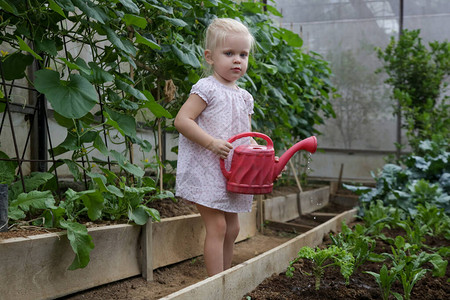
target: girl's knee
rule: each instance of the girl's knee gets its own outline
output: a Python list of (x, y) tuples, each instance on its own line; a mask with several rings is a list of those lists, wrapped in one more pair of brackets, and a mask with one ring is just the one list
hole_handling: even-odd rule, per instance
[(227, 236), (231, 237), (235, 239), (236, 239), (239, 233), (240, 229), (240, 225), (238, 221), (236, 222), (227, 223)]
[(206, 227), (207, 233), (209, 232), (210, 233), (216, 235), (214, 236), (219, 236), (224, 237), (227, 233), (227, 224), (224, 219), (218, 218), (212, 222), (208, 223)]

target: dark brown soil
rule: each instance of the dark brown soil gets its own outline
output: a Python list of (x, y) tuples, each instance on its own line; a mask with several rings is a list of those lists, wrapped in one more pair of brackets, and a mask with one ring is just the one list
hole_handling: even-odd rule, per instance
[[(299, 299), (305, 300), (330, 299), (347, 299), (369, 300), (382, 299), (379, 288), (373, 276), (362, 272), (363, 271), (372, 271), (378, 273), (382, 265), (379, 263), (366, 263), (350, 277), (350, 282), (347, 286), (338, 268), (326, 268), (319, 290), (315, 290), (315, 284), (314, 277), (306, 275), (305, 273), (311, 273), (312, 265), (309, 260), (300, 260), (295, 266), (296, 269), (292, 278), (288, 278), (285, 273), (275, 274), (265, 280), (253, 291), (244, 296), (243, 299), (247, 300), (251, 299), (253, 300), (286, 299), (292, 300)], [(450, 268), (447, 266), (447, 272), (445, 277), (438, 278), (432, 277), (431, 272), (427, 272), (425, 277), (416, 283), (412, 290), (411, 299), (429, 300), (450, 299)], [(450, 241), (444, 239), (434, 238), (427, 238), (427, 244), (436, 247), (450, 247)], [(378, 253), (389, 252), (390, 245), (382, 241), (378, 241), (375, 251)], [(394, 237), (398, 235), (405, 235), (397, 230), (386, 231), (385, 232), (386, 236)], [(403, 295), (403, 290), (400, 283), (395, 283), (392, 290)], [(330, 244), (330, 240), (328, 238), (320, 247)], [(432, 269), (431, 265), (425, 267)]]

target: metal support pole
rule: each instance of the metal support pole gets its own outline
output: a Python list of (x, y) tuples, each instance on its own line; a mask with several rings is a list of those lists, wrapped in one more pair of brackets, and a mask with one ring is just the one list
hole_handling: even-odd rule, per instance
[[(396, 155), (397, 159), (400, 159), (401, 153), (401, 148), (400, 148), (402, 140), (401, 137), (402, 117), (402, 112), (400, 100), (398, 100), (397, 107), (397, 146), (398, 144), (397, 149)], [(400, 39), (403, 33), (403, 22), (404, 8), (404, 4), (403, 0), (400, 0), (399, 21), (399, 39)]]
[(8, 231), (8, 185), (6, 184), (0, 184), (0, 232), (4, 232)]

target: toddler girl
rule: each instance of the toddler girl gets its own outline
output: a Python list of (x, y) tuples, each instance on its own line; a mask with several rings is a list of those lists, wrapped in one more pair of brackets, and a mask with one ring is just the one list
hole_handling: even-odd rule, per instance
[[(254, 43), (254, 39), (247, 27), (238, 21), (226, 18), (217, 18), (208, 27), (206, 33), (204, 57), (212, 72), (211, 76), (201, 79), (192, 87), (190, 95), (181, 108), (175, 119), (174, 125), (180, 133), (179, 142), (176, 184), (176, 195), (196, 204), (206, 227), (206, 236), (204, 246), (204, 257), (208, 275), (211, 276), (231, 267), (234, 243), (239, 231), (238, 213), (251, 211), (253, 196), (227, 192), (225, 178), (220, 169), (219, 158), (226, 159), (234, 147), (227, 140), (237, 134), (250, 131), (251, 116), (253, 112), (253, 97), (246, 91), (236, 86), (236, 81), (246, 73), (249, 55)], [(249, 138), (237, 140), (237, 144), (255, 142)], [(225, 162), (229, 167), (229, 159)]]

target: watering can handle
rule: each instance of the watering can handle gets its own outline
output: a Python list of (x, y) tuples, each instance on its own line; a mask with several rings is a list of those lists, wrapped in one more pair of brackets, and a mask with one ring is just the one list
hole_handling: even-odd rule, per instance
[[(235, 135), (228, 140), (228, 142), (231, 143), (238, 139), (246, 137), (258, 137), (263, 139), (268, 142), (267, 143), (267, 148), (273, 148), (273, 142), (270, 138), (270, 137), (264, 134), (257, 132), (246, 132)], [(230, 176), (231, 172), (226, 170), (224, 162), (224, 159), (220, 158), (220, 165), (223, 175), (228, 179)]]

